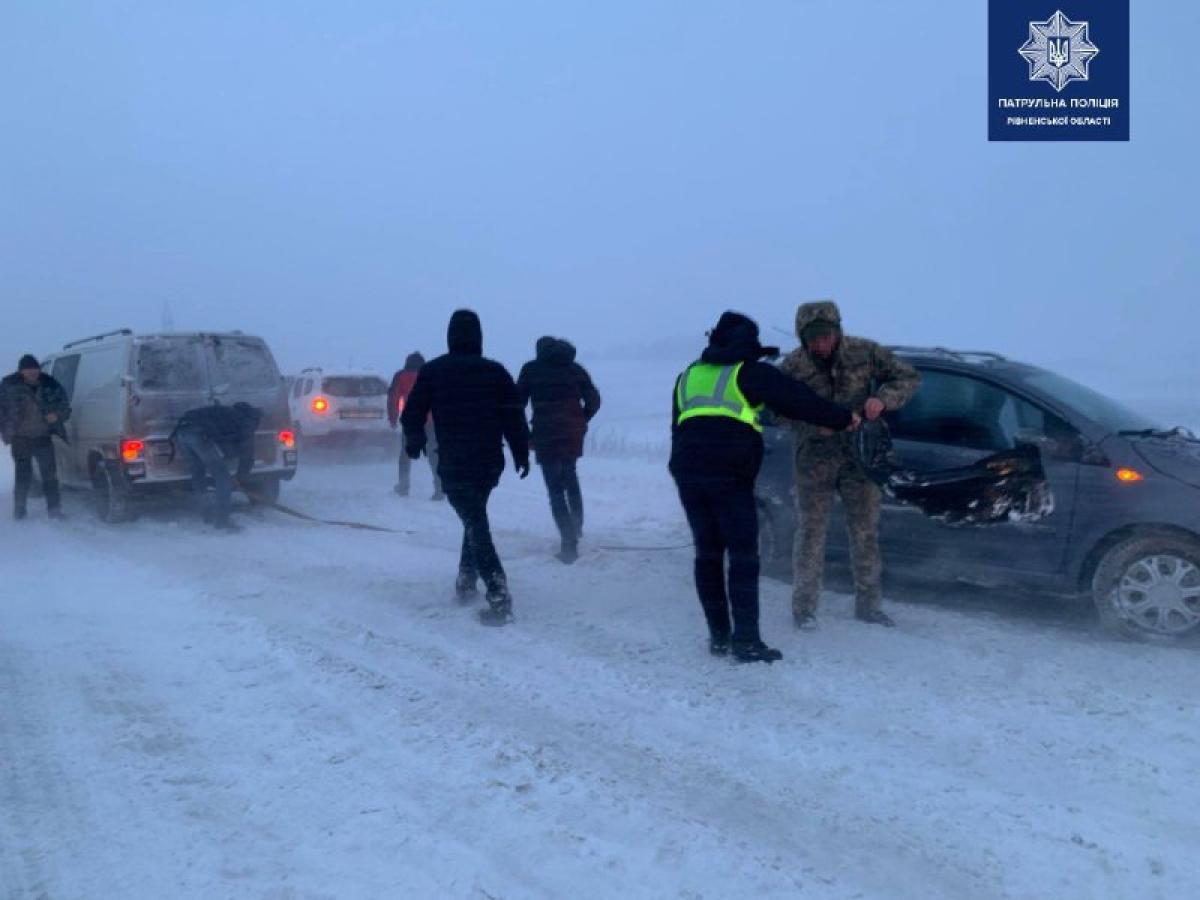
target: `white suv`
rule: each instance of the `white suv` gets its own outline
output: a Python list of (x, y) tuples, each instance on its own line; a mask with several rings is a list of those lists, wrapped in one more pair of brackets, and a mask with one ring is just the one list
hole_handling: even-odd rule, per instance
[(339, 438), (358, 439), (390, 446), (396, 439), (387, 419), (388, 383), (379, 374), (371, 372), (309, 368), (303, 370), (295, 377), (288, 395), (294, 430), (298, 438), (311, 440)]

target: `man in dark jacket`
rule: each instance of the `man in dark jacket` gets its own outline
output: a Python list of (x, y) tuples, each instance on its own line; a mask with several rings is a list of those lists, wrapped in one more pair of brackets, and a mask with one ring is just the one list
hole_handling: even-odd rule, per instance
[(21, 520), (27, 516), (27, 500), (33, 477), (33, 464), (36, 459), (41, 479), (49, 517), (58, 519), (63, 517), (52, 437), (56, 435), (66, 440), (65, 423), (72, 413), (66, 393), (58, 381), (42, 371), (38, 359), (28, 354), (20, 358), (17, 372), (10, 374), (0, 384), (0, 435), (6, 445), (10, 445), (15, 467), (14, 496), (14, 518)]
[[(731, 653), (738, 662), (781, 660), (783, 654), (763, 643), (759, 633), (758, 571), (758, 519), (753, 487), (763, 458), (761, 410), (841, 431), (857, 427), (858, 417), (843, 407), (823, 399), (805, 385), (793, 381), (760, 358), (778, 353), (760, 344), (757, 324), (737, 312), (725, 312), (709, 335), (709, 343), (699, 360), (678, 377), (672, 399), (672, 451), (670, 465), (695, 542), (695, 583), (710, 631), (710, 651), (716, 656)], [(728, 590), (724, 569), (725, 552), (729, 555)]]
[(458, 310), (452, 315), (448, 329), (448, 353), (425, 364), (420, 371), (401, 416), (408, 456), (416, 460), (427, 445), (425, 424), (431, 413), (439, 449), (438, 470), (447, 498), (464, 525), (464, 533), (456, 591), (464, 603), (476, 594), (478, 579), (484, 580), (489, 608), (479, 613), (483, 624), (502, 625), (512, 621), (512, 601), (504, 571), (492, 539), (486, 504), (504, 469), (503, 444), (506, 440), (521, 479), (529, 474), (529, 432), (513, 378), (502, 365), (482, 356), (482, 330), (478, 315), (470, 310)]
[[(423, 356), (418, 352), (413, 352), (407, 357), (403, 368), (395, 373), (389, 388), (387, 404), (389, 423), (393, 429), (397, 428), (400, 415), (416, 382), (417, 376), (425, 361)], [(426, 422), (425, 430), (427, 443), (425, 449), (433, 475), (434, 483), (434, 492), (431, 499), (435, 501), (443, 501), (444, 495), (440, 480), (437, 474), (437, 443), (431, 419)], [(394, 491), (401, 496), (408, 496), (410, 492), (412, 462), (402, 445), (399, 459), (398, 480)]]
[(575, 361), (576, 348), (567, 341), (546, 336), (536, 342), (536, 358), (523, 366), (517, 381), (518, 393), (522, 406), (532, 403), (532, 443), (548, 490), (552, 514), (561, 535), (560, 561), (570, 564), (578, 558), (578, 545), (584, 521), (582, 494), (577, 473), (577, 462), (583, 455), (584, 440), (590, 421), (600, 409), (601, 398), (586, 370)]
[[(176, 445), (184, 451), (192, 470), (192, 488), (205, 519), (221, 530), (238, 530), (230, 520), (233, 482), (229, 469), (229, 459), (237, 459), (237, 479), (242, 482), (251, 472), (254, 459), (256, 431), (262, 415), (261, 410), (240, 401), (230, 406), (213, 405), (190, 410), (181, 417), (172, 435)], [(206, 508), (203, 502), (210, 479), (214, 488), (212, 504)]]

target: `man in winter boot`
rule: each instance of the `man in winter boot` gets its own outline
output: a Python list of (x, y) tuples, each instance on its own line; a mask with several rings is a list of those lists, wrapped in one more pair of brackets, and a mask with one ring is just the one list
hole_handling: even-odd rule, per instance
[[(229, 471), (229, 459), (237, 460), (237, 480), (243, 482), (251, 473), (254, 460), (256, 431), (262, 416), (262, 411), (242, 401), (231, 406), (213, 405), (190, 410), (181, 417), (171, 436), (175, 446), (182, 449), (191, 469), (193, 495), (203, 518), (219, 530), (234, 531), (240, 530), (230, 519), (234, 481)], [(206, 502), (207, 488), (210, 481), (213, 487), (211, 502)]]
[[(398, 427), (398, 422), (419, 372), (425, 361), (420, 352), (413, 352), (407, 357), (403, 368), (394, 374), (389, 390), (387, 403), (389, 423), (394, 430)], [(437, 443), (431, 419), (425, 423), (426, 443), (425, 451), (432, 471), (434, 483), (434, 492), (431, 499), (435, 501), (445, 500), (441, 483), (437, 473)], [(398, 479), (394, 491), (401, 496), (408, 496), (410, 492), (412, 462), (402, 446), (399, 456)]]
[(577, 461), (582, 457), (588, 424), (600, 409), (601, 398), (586, 370), (575, 361), (576, 348), (567, 341), (546, 336), (536, 342), (536, 358), (524, 365), (516, 382), (521, 405), (532, 404), (532, 444), (547, 487), (552, 515), (560, 533), (561, 548), (557, 558), (568, 564), (576, 561), (584, 520), (582, 493), (577, 474)]
[(10, 445), (15, 467), (13, 516), (18, 520), (26, 519), (28, 495), (33, 481), (33, 466), (36, 461), (41, 479), (49, 517), (57, 519), (64, 518), (61, 508), (61, 498), (52, 439), (55, 435), (66, 440), (65, 423), (72, 413), (66, 393), (58, 381), (42, 371), (38, 359), (28, 354), (20, 358), (17, 371), (4, 378), (0, 385), (0, 437), (6, 445)]
[[(793, 615), (796, 626), (807, 631), (816, 627), (816, 613), (822, 582), (828, 521), (836, 493), (846, 508), (856, 600), (856, 618), (867, 623), (890, 627), (895, 623), (882, 609), (882, 566), (878, 536), (882, 492), (858, 464), (848, 437), (809, 423), (795, 422), (796, 474), (798, 520), (794, 557)], [(874, 341), (843, 335), (840, 311), (832, 300), (802, 304), (797, 311), (796, 330), (801, 346), (786, 357), (781, 364), (782, 371), (826, 399), (860, 412), (869, 422), (906, 404), (920, 386), (919, 372)]]
[(427, 447), (426, 423), (431, 413), (439, 449), (438, 472), (447, 498), (463, 524), (464, 532), (456, 590), (461, 601), (473, 596), (480, 577), (486, 586), (489, 607), (479, 615), (483, 624), (502, 625), (512, 621), (512, 597), (492, 538), (487, 512), (487, 502), (504, 469), (503, 443), (507, 442), (518, 474), (523, 479), (529, 475), (529, 432), (514, 381), (503, 365), (482, 356), (482, 328), (476, 312), (460, 309), (452, 315), (448, 329), (448, 352), (422, 366), (401, 415), (408, 457), (416, 460)]
[[(760, 413), (765, 407), (773, 413), (839, 431), (855, 428), (859, 418), (843, 407), (818, 397), (811, 389), (792, 380), (761, 359), (778, 353), (760, 344), (758, 327), (750, 318), (735, 312), (724, 312), (709, 336), (708, 348), (677, 379), (672, 399), (672, 451), (670, 465), (693, 536), (696, 552), (694, 571), (696, 587), (709, 628), (711, 652), (716, 656), (731, 653), (738, 662), (773, 662), (783, 655), (762, 642), (759, 631), (758, 577), (759, 573), (757, 510), (753, 487), (764, 456)], [(724, 569), (726, 553), (729, 557), (728, 586)]]

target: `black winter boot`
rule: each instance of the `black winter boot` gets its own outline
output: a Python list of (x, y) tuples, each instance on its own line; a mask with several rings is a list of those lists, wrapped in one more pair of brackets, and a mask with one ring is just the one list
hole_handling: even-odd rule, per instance
[(489, 587), (487, 594), (488, 607), (479, 612), (479, 617), (481, 624), (492, 626), (503, 626), (514, 621), (512, 610), (512, 599), (504, 580), (496, 580), (498, 581)]
[(732, 645), (733, 660), (739, 663), (762, 662), (771, 663), (783, 659), (781, 651), (769, 647), (760, 640), (756, 641), (735, 641)]
[(885, 613), (877, 609), (857, 609), (855, 615), (857, 619), (865, 623), (879, 625), (885, 627), (895, 627), (895, 621)]
[(710, 642), (709, 647), (711, 655), (724, 657), (729, 655), (731, 644), (731, 638), (727, 635), (715, 635), (710, 637)]
[(477, 585), (478, 577), (473, 573), (464, 571), (460, 571), (456, 579), (455, 590), (457, 601), (464, 604), (469, 603), (478, 597), (479, 593)]

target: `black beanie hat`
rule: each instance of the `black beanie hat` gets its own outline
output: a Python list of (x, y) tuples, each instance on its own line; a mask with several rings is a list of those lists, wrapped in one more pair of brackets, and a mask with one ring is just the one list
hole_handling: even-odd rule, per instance
[(730, 310), (722, 313), (716, 325), (708, 334), (710, 347), (739, 347), (745, 349), (748, 358), (757, 359), (765, 356), (770, 357), (778, 355), (778, 347), (763, 347), (760, 342), (758, 325), (751, 319), (743, 314)]
[(18, 370), (35, 369), (41, 370), (41, 367), (37, 359), (32, 354), (25, 354), (20, 359), (18, 366)]

